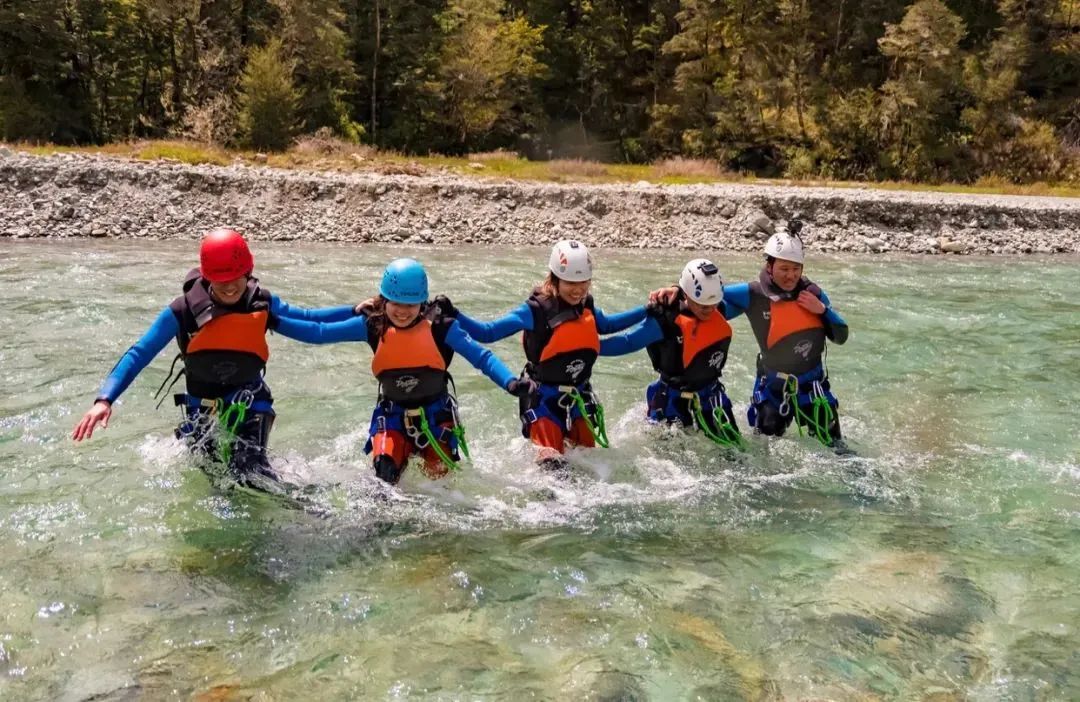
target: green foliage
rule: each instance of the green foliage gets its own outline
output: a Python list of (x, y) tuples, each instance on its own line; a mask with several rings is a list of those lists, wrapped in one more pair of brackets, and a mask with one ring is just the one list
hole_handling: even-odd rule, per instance
[(293, 77), (300, 94), (299, 113), (307, 130), (311, 131), (328, 126), (346, 138), (357, 142), (364, 130), (351, 118), (348, 97), (359, 79), (354, 66), (347, 57), (348, 37), (343, 28), (346, 18), (338, 0), (272, 0), (281, 14), (282, 46), (293, 67)]
[(445, 106), (445, 123), (461, 144), (480, 143), (492, 132), (513, 133), (527, 122), (527, 114), (514, 108), (528, 104), (533, 80), (541, 76), (546, 68), (537, 58), (542, 42), (543, 29), (531, 26), (524, 18), (504, 19), (501, 14), (503, 0), (451, 0), (447, 9), (438, 18), (444, 37), (436, 80), (429, 83), (429, 89), (440, 96)]
[(882, 53), (891, 60), (890, 77), (881, 88), (882, 98), (881, 111), (883, 146), (893, 175), (906, 180), (932, 180), (941, 178), (950, 164), (952, 139), (948, 131), (941, 129), (943, 119), (947, 119), (951, 107), (950, 92), (959, 81), (962, 59), (959, 44), (965, 33), (963, 21), (940, 0), (919, 0), (910, 6), (899, 24), (888, 24), (884, 35), (879, 41)]
[(340, 139), (411, 153), (461, 153), (508, 149), (535, 157), (643, 163), (675, 156), (716, 161), (730, 171), (770, 175), (859, 179), (1054, 181), (1080, 177), (1080, 31), (1080, 0), (579, 0), (100, 0), (0, 0), (0, 138), (87, 144), (179, 136), (215, 144), (248, 143), (281, 149), (295, 133), (329, 129)]
[(24, 82), (15, 76), (4, 76), (0, 81), (0, 138), (9, 141), (25, 140), (30, 141), (50, 140), (54, 132), (54, 126), (48, 104), (37, 100), (29, 93)]
[(288, 147), (296, 126), (295, 119), (299, 97), (292, 81), (292, 66), (284, 59), (281, 42), (274, 40), (265, 46), (252, 51), (241, 80), (240, 117), (243, 141), (254, 148), (281, 151)]
[(876, 179), (884, 176), (888, 166), (880, 149), (881, 137), (881, 98), (878, 92), (872, 88), (861, 88), (836, 97), (828, 103), (819, 105), (815, 111), (815, 118), (820, 134), (814, 149), (817, 174), (825, 177), (847, 180)]

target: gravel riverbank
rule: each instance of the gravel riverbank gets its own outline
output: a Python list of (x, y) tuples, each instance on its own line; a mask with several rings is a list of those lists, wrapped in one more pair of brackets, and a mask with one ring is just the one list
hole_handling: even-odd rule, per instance
[(591, 185), (501, 181), (446, 175), (417, 176), (298, 171), (246, 166), (196, 166), (72, 154), (34, 156), (0, 147), (0, 236), (194, 238), (213, 226), (232, 225), (253, 239), (370, 242), (527, 244), (543, 244), (571, 236), (597, 246), (742, 251), (759, 250), (765, 238), (792, 216), (805, 221), (804, 239), (813, 249), (826, 252), (1018, 254), (1080, 253), (1080, 199), (737, 184), (668, 186), (647, 184)]

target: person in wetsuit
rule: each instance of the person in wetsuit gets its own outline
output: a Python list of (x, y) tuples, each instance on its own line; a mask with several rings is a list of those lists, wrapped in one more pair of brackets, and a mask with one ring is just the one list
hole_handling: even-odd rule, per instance
[(593, 273), (592, 257), (584, 243), (563, 239), (554, 246), (549, 257), (548, 276), (532, 293), (524, 303), (503, 317), (490, 322), (480, 322), (459, 311), (446, 299), (440, 301), (448, 314), (453, 315), (472, 337), (485, 344), (522, 332), (526, 364), (521, 376), (522, 381), (532, 381), (535, 390), (521, 396), (519, 407), (523, 435), (539, 448), (538, 459), (545, 468), (560, 469), (566, 466), (561, 457), (568, 446), (595, 447), (594, 431), (603, 432), (602, 408), (591, 384), (591, 374), (600, 349), (600, 335), (618, 332), (645, 318), (645, 306), (607, 317), (594, 302), (590, 290)]
[(831, 307), (830, 300), (820, 287), (804, 277), (804, 245), (798, 234), (802, 225), (794, 220), (788, 231), (776, 233), (765, 245), (766, 262), (756, 281), (726, 287), (724, 297), (731, 318), (746, 313), (759, 348), (754, 389), (748, 413), (748, 423), (760, 434), (781, 436), (793, 421), (808, 429), (823, 443), (841, 453), (850, 453), (842, 437), (838, 411), (839, 403), (832, 390), (825, 360), (828, 340), (841, 345), (848, 340), (848, 324)]
[(699, 427), (712, 440), (722, 445), (739, 446), (741, 439), (730, 400), (722, 381), (722, 375), (732, 337), (732, 330), (726, 318), (727, 307), (724, 302), (724, 284), (718, 266), (706, 259), (695, 259), (686, 264), (680, 276), (677, 295), (665, 303), (657, 301), (649, 305), (647, 318), (628, 331), (601, 340), (600, 356), (622, 355), (645, 348), (659, 377), (646, 389), (647, 415), (651, 421)]
[(372, 455), (375, 476), (389, 484), (398, 484), (412, 454), (422, 455), (424, 472), (430, 479), (440, 478), (457, 465), (463, 444), (456, 399), (451, 392), (452, 380), (448, 370), (456, 351), (503, 389), (515, 395), (529, 395), (536, 384), (516, 377), (492, 352), (476, 343), (453, 317), (443, 314), (442, 306), (429, 303), (428, 277), (421, 263), (411, 258), (393, 260), (385, 269), (377, 296), (357, 306), (360, 315), (350, 320), (317, 325), (313, 343), (349, 341), (367, 342), (373, 351), (371, 370), (379, 384), (379, 397), (370, 422), (365, 452)]
[[(158, 316), (148, 331), (121, 357), (104, 382), (92, 406), (77, 423), (71, 437), (77, 442), (91, 437), (97, 425), (107, 429), (116, 401), (148, 364), (175, 338), (187, 391), (173, 396), (184, 417), (176, 432), (194, 451), (225, 461), (228, 474), (238, 484), (278, 493), (283, 488), (265, 453), (275, 417), (272, 394), (264, 378), (269, 352), (266, 336), (269, 330), (310, 344), (315, 337), (311, 321), (338, 321), (354, 317), (353, 305), (310, 310), (290, 306), (261, 285), (253, 275), (254, 260), (246, 241), (236, 230), (222, 228), (209, 232), (200, 243), (200, 266), (187, 274), (180, 294)], [(226, 413), (231, 436), (223, 436), (217, 430)]]

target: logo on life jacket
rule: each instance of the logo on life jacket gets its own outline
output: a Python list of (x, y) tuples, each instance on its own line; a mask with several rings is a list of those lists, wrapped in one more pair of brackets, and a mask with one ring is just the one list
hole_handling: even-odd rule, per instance
[(765, 320), (769, 320), (771, 316), (770, 311), (771, 310), (767, 309), (762, 312), (762, 318)]
[(565, 370), (575, 381), (578, 377), (585, 369), (586, 364), (583, 360), (579, 359), (573, 361), (566, 366)]
[(394, 382), (396, 387), (407, 394), (416, 389), (420, 382), (419, 378), (409, 375), (397, 377)]
[(239, 371), (239, 365), (231, 361), (220, 361), (212, 364), (212, 373), (219, 382), (225, 383), (232, 379)]
[(813, 347), (813, 343), (809, 340), (804, 340), (795, 345), (793, 350), (795, 354), (801, 355), (804, 359), (808, 359), (810, 353)]
[(726, 355), (724, 351), (718, 350), (711, 355), (707, 363), (708, 366), (720, 370), (723, 366)]

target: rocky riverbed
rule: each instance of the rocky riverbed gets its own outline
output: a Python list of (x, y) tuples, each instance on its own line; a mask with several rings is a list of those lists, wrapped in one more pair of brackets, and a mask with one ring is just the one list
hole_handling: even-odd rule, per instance
[(1044, 254), (1080, 252), (1080, 199), (736, 184), (670, 186), (646, 184), (593, 185), (520, 182), (439, 174), (417, 176), (299, 171), (247, 166), (195, 166), (73, 154), (34, 156), (0, 146), (0, 236), (194, 238), (213, 226), (232, 225), (253, 239), (515, 245), (544, 244), (571, 237), (598, 246), (706, 250), (759, 251), (766, 237), (794, 216), (805, 221), (804, 239), (815, 251), (867, 253)]

